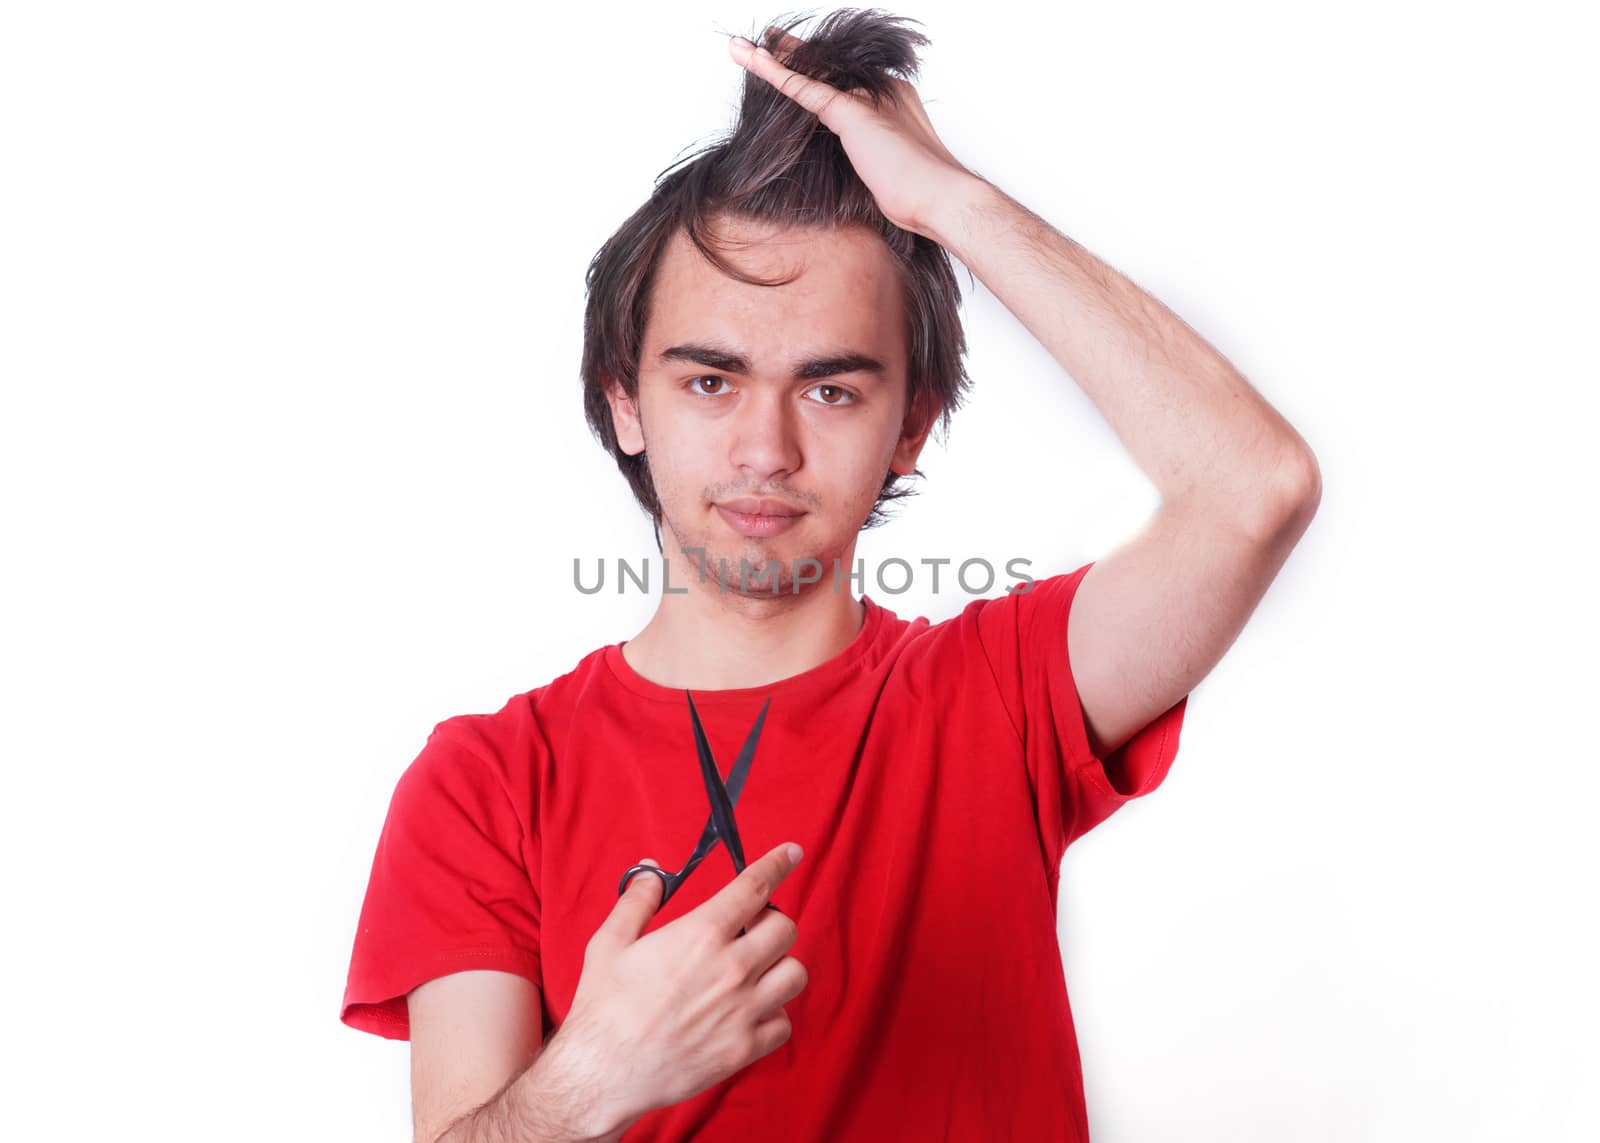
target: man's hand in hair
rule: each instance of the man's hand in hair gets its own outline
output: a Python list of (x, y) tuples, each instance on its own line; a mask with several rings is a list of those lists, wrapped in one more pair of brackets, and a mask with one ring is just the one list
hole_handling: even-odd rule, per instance
[[(730, 51), (735, 61), (817, 116), (822, 124), (837, 135), (856, 173), (870, 191), (883, 214), (893, 225), (940, 242), (932, 221), (957, 188), (982, 180), (958, 161), (937, 136), (913, 84), (898, 77), (892, 78), (893, 100), (877, 106), (861, 91), (845, 92), (823, 82), (790, 70), (772, 54), (740, 36), (730, 38)], [(785, 56), (805, 41), (783, 32), (777, 46)]]

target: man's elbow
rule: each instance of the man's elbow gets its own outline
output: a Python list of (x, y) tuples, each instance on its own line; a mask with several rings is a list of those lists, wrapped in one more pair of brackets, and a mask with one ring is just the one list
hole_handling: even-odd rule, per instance
[(1267, 476), (1251, 526), (1252, 535), (1269, 542), (1290, 535), (1297, 537), (1304, 532), (1320, 506), (1322, 483), (1319, 463), (1308, 446), (1301, 444), (1287, 450)]

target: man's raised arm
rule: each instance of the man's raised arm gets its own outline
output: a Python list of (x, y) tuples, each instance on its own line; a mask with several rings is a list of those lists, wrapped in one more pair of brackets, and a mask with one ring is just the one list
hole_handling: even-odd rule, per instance
[(1314, 515), (1322, 493), (1318, 466), (1307, 443), (1213, 347), (1158, 300), (985, 180), (957, 175), (924, 222), (938, 241), (976, 273), (1090, 397), (1160, 493), (1163, 501), (1146, 527), (1096, 562), (1078, 587), (1069, 631), (1049, 633), (1068, 642), (1091, 747), (1104, 758), (1195, 688), (1231, 645)]

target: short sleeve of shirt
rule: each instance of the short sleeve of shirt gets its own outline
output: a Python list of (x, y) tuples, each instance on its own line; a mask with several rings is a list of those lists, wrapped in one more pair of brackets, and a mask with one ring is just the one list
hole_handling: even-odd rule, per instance
[(428, 980), (465, 970), (501, 970), (540, 982), (540, 898), (529, 868), (527, 839), (532, 805), (520, 804), (501, 767), (441, 729), (436, 727), (423, 749), (398, 780), (379, 839), (358, 923), (341, 1012), (341, 1021), (353, 1028), (393, 1039), (409, 1039), (407, 993)]
[(1035, 580), (1030, 589), (968, 604), (977, 637), (1023, 747), (1036, 804), (1041, 839), (1052, 868), (1058, 867), (1067, 847), (1130, 800), (1150, 793), (1163, 781), (1177, 753), (1187, 695), (1134, 734), (1132, 738), (1105, 757), (1096, 756), (1089, 745), (1082, 708), (1069, 659), (1066, 635), (1073, 597), (1093, 562), (1071, 572)]

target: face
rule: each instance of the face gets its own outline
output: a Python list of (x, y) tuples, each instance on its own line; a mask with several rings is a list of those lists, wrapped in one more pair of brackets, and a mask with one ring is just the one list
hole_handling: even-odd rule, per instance
[(663, 513), (663, 548), (675, 564), (674, 587), (701, 565), (688, 549), (704, 548), (706, 582), (716, 591), (720, 559), (728, 561), (727, 591), (772, 594), (770, 578), (740, 586), (740, 559), (777, 577), (778, 592), (790, 593), (807, 557), (819, 562), (822, 578), (800, 590), (832, 590), (835, 558), (843, 575), (853, 570), (855, 541), (889, 471), (910, 474), (932, 423), (912, 424), (907, 417), (907, 355), (903, 297), (891, 255), (878, 237), (863, 228), (788, 228), (727, 219), (715, 233), (735, 245), (718, 251), (746, 272), (768, 280), (800, 272), (787, 286), (765, 287), (737, 282), (710, 265), (682, 232), (674, 236), (656, 269), (640, 357), (638, 401), (630, 403), (614, 385), (609, 394), (620, 445), (630, 454), (645, 452)]

